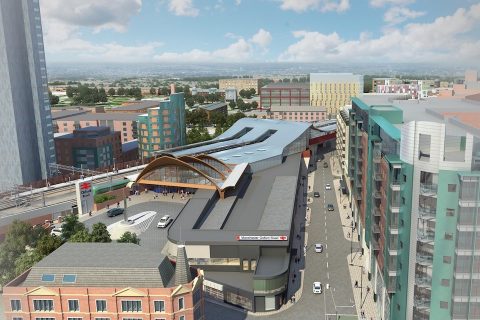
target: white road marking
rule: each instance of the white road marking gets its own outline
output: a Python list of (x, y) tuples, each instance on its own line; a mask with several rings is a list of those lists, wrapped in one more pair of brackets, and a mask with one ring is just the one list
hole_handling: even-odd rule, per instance
[(329, 265), (328, 260), (326, 264), (327, 268), (328, 270)]
[(329, 279), (329, 272), (327, 272), (327, 279)]

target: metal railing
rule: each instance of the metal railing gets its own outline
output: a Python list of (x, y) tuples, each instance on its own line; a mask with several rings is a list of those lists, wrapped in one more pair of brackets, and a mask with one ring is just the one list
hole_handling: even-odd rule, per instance
[(438, 185), (436, 184), (426, 184), (420, 183), (420, 193), (424, 195), (435, 194), (436, 194), (438, 189)]
[(432, 266), (433, 264), (433, 255), (429, 255), (425, 253), (417, 253), (416, 258), (417, 263), (427, 266)]

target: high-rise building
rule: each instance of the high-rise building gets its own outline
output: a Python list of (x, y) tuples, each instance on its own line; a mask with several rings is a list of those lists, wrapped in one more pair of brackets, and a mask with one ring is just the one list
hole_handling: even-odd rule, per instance
[(49, 102), (47, 78), (39, 4), (38, 0), (20, 0), (16, 1), (0, 1), (0, 72), (0, 134), (2, 138), (0, 144), (0, 153), (2, 157), (0, 164), (0, 189), (5, 189), (14, 184), (20, 185), (45, 178), (48, 174), (48, 163), (55, 163), (55, 154), (52, 122)]
[(159, 151), (165, 149), (184, 145), (186, 141), (185, 104), (184, 93), (175, 93), (170, 95), (170, 100), (160, 101), (158, 107), (149, 108), (146, 114), (138, 115), (138, 135), (140, 158), (150, 157), (155, 151)]
[(432, 320), (437, 319), (480, 319), (480, 187), (480, 124), (463, 122), (457, 114), (465, 112), (471, 116), (472, 112), (478, 113), (478, 105), (458, 99), (417, 101), (407, 100), (389, 101), (384, 97), (353, 98), (350, 115), (348, 171), (351, 188), (351, 204), (365, 259), (364, 267), (373, 284), (373, 293), (378, 319)]
[(267, 109), (273, 106), (309, 106), (310, 104), (309, 83), (290, 83), (279, 82), (275, 83), (272, 83), (265, 86), (260, 89), (260, 109)]
[(339, 158), (343, 176), (347, 176), (347, 169), (349, 152), (348, 143), (347, 145), (349, 133), (349, 113), (351, 109), (351, 105), (347, 105), (340, 109), (340, 111), (337, 115), (336, 119), (337, 124), (336, 139), (336, 147), (337, 155)]
[(363, 76), (350, 73), (310, 73), (310, 104), (313, 106), (320, 106), (326, 108), (328, 114), (330, 118), (335, 118), (340, 109), (346, 105), (350, 104), (350, 99), (353, 97), (358, 97), (363, 93), (364, 83)]

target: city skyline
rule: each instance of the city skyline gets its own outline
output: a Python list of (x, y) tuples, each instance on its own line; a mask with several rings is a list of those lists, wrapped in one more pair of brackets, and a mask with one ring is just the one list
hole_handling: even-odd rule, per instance
[(479, 57), (480, 47), (480, 2), (471, 0), (437, 3), (433, 1), (364, 0), (360, 1), (334, 0), (271, 1), (221, 0), (202, 2), (191, 0), (124, 0), (113, 3), (106, 1), (70, 1), (68, 11), (60, 0), (40, 1), (45, 35), (47, 62), (139, 62), (168, 63), (318, 62), (338, 63), (343, 62), (381, 63), (422, 62), (450, 64), (454, 61), (476, 65)]

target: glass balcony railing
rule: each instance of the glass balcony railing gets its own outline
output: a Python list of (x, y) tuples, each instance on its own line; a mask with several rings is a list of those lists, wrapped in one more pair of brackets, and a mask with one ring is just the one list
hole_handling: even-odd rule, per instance
[(383, 175), (381, 173), (377, 173), (375, 174), (374, 175), (374, 180), (377, 181), (383, 181)]
[(382, 216), (381, 215), (381, 210), (378, 208), (374, 208), (373, 211), (373, 216), (378, 217)]
[(414, 301), (414, 307), (418, 308), (419, 309), (429, 309), (430, 307), (430, 300), (424, 299), (415, 298)]
[(380, 250), (380, 246), (379, 245), (378, 240), (374, 239), (376, 238), (374, 236), (372, 239), (372, 247), (374, 251), (376, 251)]
[(427, 243), (434, 242), (435, 234), (435, 232), (419, 232), (417, 235), (417, 239), (418, 241)]
[(380, 227), (376, 224), (372, 224), (372, 229), (373, 233), (378, 234), (380, 233)]
[(430, 320), (430, 313), (429, 311), (425, 309), (421, 309), (414, 307), (413, 318), (416, 320)]
[(432, 266), (433, 264), (433, 256), (423, 252), (419, 252), (416, 256), (416, 262), (421, 265), (426, 266)]
[(417, 274), (415, 276), (415, 283), (417, 286), (425, 288), (426, 287), (430, 288), (432, 284), (432, 277), (428, 275), (424, 274), (421, 275)]
[(436, 195), (437, 193), (438, 185), (436, 184), (425, 184), (421, 183), (420, 186), (420, 193), (423, 195)]
[(380, 191), (376, 190), (373, 192), (373, 195), (375, 199), (381, 199), (382, 197), (382, 193)]
[(419, 206), (419, 216), (423, 219), (429, 219), (427, 220), (435, 219), (436, 217), (436, 208)]

